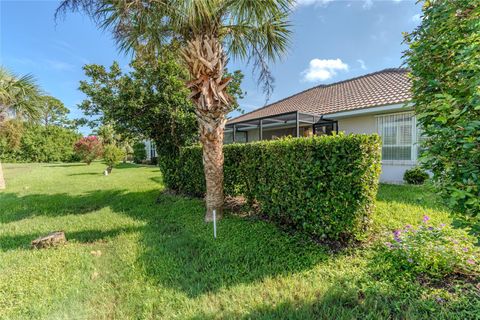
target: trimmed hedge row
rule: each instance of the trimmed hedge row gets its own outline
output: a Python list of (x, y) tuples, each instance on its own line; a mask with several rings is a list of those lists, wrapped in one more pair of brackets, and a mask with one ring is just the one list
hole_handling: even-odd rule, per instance
[[(272, 141), (228, 145), (224, 146), (225, 160), (225, 195), (242, 195), (251, 203), (257, 200), (261, 212), (276, 222), (304, 232), (318, 239), (343, 242), (361, 238), (370, 220), (378, 187), (378, 181), (381, 165), (380, 140), (377, 135), (335, 135), (337, 136), (302, 138), (290, 138)], [(182, 149), (177, 166), (175, 179), (166, 179), (175, 182), (177, 191), (201, 197), (205, 192), (205, 183), (202, 162), (202, 149), (197, 146)]]

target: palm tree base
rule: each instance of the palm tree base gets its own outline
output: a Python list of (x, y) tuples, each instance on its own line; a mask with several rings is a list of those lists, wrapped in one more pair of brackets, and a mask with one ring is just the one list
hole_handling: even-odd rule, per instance
[[(205, 222), (208, 223), (212, 222), (214, 221), (213, 214), (213, 209), (209, 210), (207, 208), (207, 211), (205, 217)], [(216, 212), (215, 216), (217, 222), (223, 218), (223, 208), (220, 207), (215, 209)]]

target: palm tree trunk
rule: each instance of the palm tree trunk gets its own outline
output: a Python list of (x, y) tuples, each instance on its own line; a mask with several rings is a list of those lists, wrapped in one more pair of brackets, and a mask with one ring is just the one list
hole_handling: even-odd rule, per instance
[(2, 190), (6, 188), (6, 186), (5, 182), (2, 168), (2, 164), (0, 162), (0, 190)]
[(206, 184), (206, 209), (205, 222), (213, 221), (213, 210), (216, 210), (216, 220), (221, 219), (223, 212), (224, 195), (223, 190), (223, 166), (224, 162), (223, 149), (224, 130), (226, 122), (226, 116), (230, 109), (231, 97), (226, 93), (227, 85), (231, 80), (223, 77), (225, 67), (227, 63), (227, 57), (219, 40), (213, 36), (200, 36), (190, 40), (182, 52), (183, 57), (188, 67), (193, 80), (187, 84), (192, 92), (191, 97), (196, 107), (196, 112), (200, 133), (200, 140), (203, 146), (203, 161)]
[(223, 214), (223, 208), (224, 198), (223, 185), (224, 177), (223, 173), (224, 161), (223, 149), (224, 129), (225, 120), (223, 124), (213, 121), (203, 121), (206, 119), (202, 119), (200, 122), (200, 137), (203, 147), (203, 161), (206, 185), (206, 195), (205, 199), (206, 205), (206, 210), (205, 221), (209, 222), (213, 221), (213, 210), (216, 210), (216, 219), (218, 220), (222, 218)]

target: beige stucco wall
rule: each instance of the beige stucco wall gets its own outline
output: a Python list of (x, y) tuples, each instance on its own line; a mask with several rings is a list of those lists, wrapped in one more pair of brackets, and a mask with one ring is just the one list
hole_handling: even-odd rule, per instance
[[(369, 115), (365, 116), (351, 117), (342, 119), (338, 119), (339, 129), (347, 134), (353, 133), (358, 134), (368, 134), (377, 133), (376, 122), (375, 115)], [(416, 163), (409, 163), (402, 161), (382, 161), (382, 172), (379, 180), (384, 183), (403, 183), (403, 176), (405, 171), (413, 167)]]
[(376, 118), (372, 115), (365, 116), (353, 117), (338, 120), (339, 130), (344, 132), (348, 134), (352, 133), (361, 134), (369, 134), (376, 133)]
[[(336, 119), (338, 120), (339, 131), (343, 131), (347, 134), (353, 133), (358, 134), (368, 134), (377, 133), (376, 122), (376, 116), (371, 114), (369, 115)], [(404, 172), (415, 165), (415, 163), (409, 163), (402, 161), (384, 161), (382, 164), (382, 171), (380, 181), (386, 183), (403, 183), (403, 178)], [(270, 136), (273, 134), (277, 136), (282, 136), (282, 131), (272, 128), (264, 128), (264, 137)], [(259, 133), (258, 129), (248, 131), (248, 141), (250, 142), (259, 140)]]

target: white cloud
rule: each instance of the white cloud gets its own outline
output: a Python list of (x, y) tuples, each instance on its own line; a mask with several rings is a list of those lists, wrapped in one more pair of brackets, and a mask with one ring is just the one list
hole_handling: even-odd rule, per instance
[(363, 9), (367, 9), (367, 10), (371, 8), (373, 5), (373, 0), (365, 0), (364, 4), (363, 5)]
[[(303, 6), (308, 6), (312, 5), (319, 6), (324, 6), (334, 1), (343, 1), (341, 0), (297, 0), (295, 4), (296, 7)], [(385, 0), (356, 0), (354, 1), (363, 2), (363, 6), (362, 4), (363, 9), (367, 10), (371, 9), (374, 5), (374, 2), (385, 1)], [(390, 1), (394, 3), (399, 3), (403, 1), (404, 0), (388, 0), (386, 1)], [(351, 0), (347, 3), (346, 7), (351, 7), (352, 3), (353, 0)]]
[(359, 63), (362, 70), (367, 70), (366, 64), (365, 64), (364, 60), (360, 59), (358, 59), (357, 62)]
[(415, 23), (420, 23), (422, 19), (421, 18), (421, 14), (417, 14), (411, 17), (411, 21)]
[(330, 79), (337, 75), (337, 71), (349, 71), (349, 66), (340, 59), (338, 58), (336, 59), (313, 59), (310, 61), (308, 69), (307, 69), (302, 72), (303, 80), (308, 82), (323, 81)]
[(52, 60), (46, 59), (45, 61), (48, 65), (50, 68), (61, 71), (69, 71), (74, 69), (75, 67), (75, 66), (69, 63), (57, 60)]
[(318, 5), (325, 5), (335, 0), (297, 0), (296, 2), (296, 6), (301, 6)]

